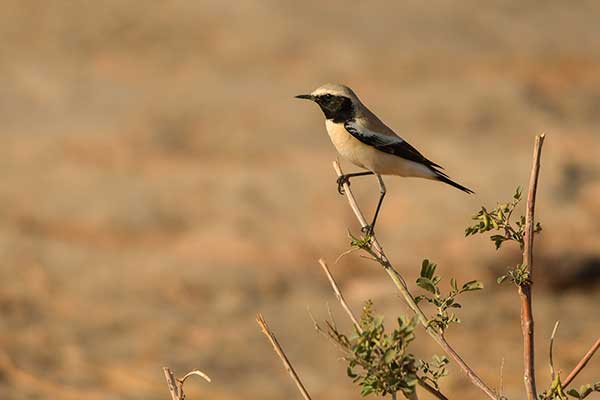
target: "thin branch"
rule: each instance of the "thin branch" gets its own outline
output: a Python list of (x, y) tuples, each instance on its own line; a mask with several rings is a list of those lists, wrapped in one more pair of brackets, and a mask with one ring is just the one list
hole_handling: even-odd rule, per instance
[(553, 357), (553, 348), (554, 340), (560, 323), (561, 322), (557, 320), (555, 324), (550, 338), (549, 353), (549, 360), (551, 377), (551, 381), (554, 381), (556, 375), (555, 372)]
[(349, 307), (337, 285), (337, 284), (329, 269), (327, 265), (323, 259), (319, 259), (318, 261), (326, 275), (338, 300), (346, 312), (353, 323), (358, 332), (362, 333), (362, 329), (358, 321)]
[(600, 336), (596, 341), (571, 372), (567, 377), (562, 386), (567, 388), (569, 385), (576, 377), (585, 367), (589, 361), (600, 347)]
[[(479, 376), (474, 372), (451, 346), (444, 337), (442, 333), (429, 324), (429, 320), (415, 301), (408, 289), (404, 279), (393, 267), (391, 263), (385, 254), (382, 247), (374, 235), (372, 238), (372, 249), (368, 248), (366, 250), (379, 261), (394, 283), (409, 307), (417, 316), (420, 322), (425, 328), (428, 333), (457, 364), (466, 374), (473, 384), (479, 388), (490, 398), (495, 400), (499, 399), (493, 390), (483, 382)], [(368, 225), (357, 203), (348, 183), (344, 183), (343, 189), (350, 206), (359, 222), (363, 228)], [(343, 174), (338, 161), (333, 161), (333, 167), (339, 177)]]
[(499, 395), (502, 399), (503, 392), (504, 380), (504, 370), (505, 358), (503, 357), (501, 362), (500, 369), (500, 380), (499, 391)]
[(180, 387), (180, 385), (173, 373), (168, 367), (163, 367), (163, 370), (170, 394), (172, 400), (179, 400), (183, 399), (183, 392)]
[[(524, 370), (524, 381), (528, 400), (537, 400), (537, 392), (535, 380), (534, 333), (534, 323), (532, 307), (532, 290), (531, 285), (527, 284), (519, 286), (518, 291), (521, 301), (521, 326), (524, 346), (523, 350)], [(523, 261), (531, 280), (533, 276), (533, 249), (535, 225), (534, 219), (535, 205), (540, 165), (541, 152), (545, 136), (546, 135), (542, 134), (535, 138), (532, 166), (529, 183), (529, 187), (527, 203), (524, 240)]]
[(262, 331), (267, 337), (273, 347), (274, 350), (281, 360), (285, 368), (295, 383), (302, 396), (306, 400), (311, 400), (311, 398), (301, 381), (288, 359), (283, 350), (279, 344), (276, 338), (268, 326), (261, 314), (257, 314), (256, 320), (260, 327)]
[(428, 392), (440, 400), (448, 400), (448, 398), (439, 391), (422, 379), (417, 377), (419, 385), (423, 388)]

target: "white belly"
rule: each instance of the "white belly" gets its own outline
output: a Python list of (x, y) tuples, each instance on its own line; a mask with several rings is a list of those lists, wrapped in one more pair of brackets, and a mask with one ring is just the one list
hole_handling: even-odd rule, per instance
[(336, 124), (326, 119), (326, 128), (331, 140), (339, 154), (347, 160), (360, 167), (374, 172), (381, 175), (395, 175), (409, 177), (434, 178), (436, 175), (427, 167), (421, 164), (413, 162), (391, 154), (383, 152), (363, 143), (348, 133), (342, 124)]

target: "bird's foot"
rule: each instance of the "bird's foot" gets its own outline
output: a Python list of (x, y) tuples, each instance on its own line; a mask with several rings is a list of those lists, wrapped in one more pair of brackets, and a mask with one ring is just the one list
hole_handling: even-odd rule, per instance
[(349, 176), (345, 175), (342, 175), (337, 178), (337, 183), (338, 189), (337, 187), (338, 192), (340, 195), (344, 195), (344, 190), (343, 186), (347, 183), (349, 187), (350, 185), (350, 183)]
[(374, 228), (373, 225), (367, 225), (363, 227), (362, 226), (361, 231), (368, 237), (372, 237), (374, 232)]

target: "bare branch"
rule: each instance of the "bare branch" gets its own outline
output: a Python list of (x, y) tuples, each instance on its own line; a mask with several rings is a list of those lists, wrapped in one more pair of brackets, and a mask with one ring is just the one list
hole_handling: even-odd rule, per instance
[(182, 400), (184, 395), (179, 383), (176, 379), (172, 371), (167, 367), (163, 367), (163, 371), (168, 385), (168, 389), (170, 393), (172, 400)]
[(505, 358), (503, 357), (501, 361), (500, 370), (500, 379), (499, 392), (499, 396), (502, 398), (504, 382), (504, 370)]
[(358, 321), (349, 307), (337, 285), (337, 284), (329, 269), (327, 265), (323, 259), (319, 259), (318, 261), (326, 275), (331, 285), (338, 300), (358, 331), (362, 333), (362, 329)]
[(188, 372), (184, 377), (180, 379), (182, 383), (183, 384), (187, 378), (193, 375), (196, 375), (201, 377), (210, 383), (211, 382), (211, 378), (206, 374), (203, 372), (199, 370), (195, 370)]
[(435, 397), (440, 400), (448, 400), (448, 398), (439, 391), (422, 379), (417, 377), (419, 385)]
[(585, 367), (589, 361), (600, 347), (600, 336), (596, 341), (571, 372), (563, 383), (563, 387), (568, 387), (569, 385), (576, 377)]
[[(482, 381), (479, 377), (465, 362), (444, 338), (443, 334), (430, 325), (429, 320), (415, 301), (400, 273), (395, 270), (384, 252), (382, 247), (374, 235), (372, 238), (372, 248), (365, 249), (379, 262), (390, 277), (403, 297), (408, 306), (415, 314), (428, 333), (459, 366), (467, 375), (473, 384), (479, 388), (491, 399), (498, 400), (498, 397), (493, 390)], [(343, 186), (344, 192), (351, 208), (362, 227), (366, 227), (367, 223), (350, 188), (350, 185), (346, 182)], [(333, 161), (333, 167), (339, 177), (343, 174), (338, 161)]]
[[(523, 351), (524, 365), (524, 379), (528, 400), (537, 400), (537, 392), (535, 380), (534, 335), (534, 323), (532, 307), (532, 292), (530, 284), (520, 285), (518, 291), (521, 301), (521, 324), (524, 347)], [(524, 241), (523, 262), (531, 280), (533, 275), (533, 249), (535, 225), (534, 219), (535, 205), (540, 165), (541, 152), (545, 136), (546, 135), (542, 134), (535, 138), (532, 167), (530, 176), (527, 203)]]
[(274, 351), (278, 355), (289, 374), (294, 381), (303, 398), (306, 400), (311, 400), (310, 396), (301, 381), (288, 359), (273, 333), (269, 328), (266, 321), (264, 319), (261, 314), (257, 314), (256, 320), (260, 327), (262, 331), (267, 337), (273, 347)]
[(554, 381), (556, 375), (555, 372), (553, 357), (553, 348), (554, 340), (560, 323), (561, 322), (557, 320), (555, 324), (550, 338), (549, 353), (549, 360), (550, 366), (551, 380)]
[(180, 379), (175, 378), (175, 376), (171, 369), (167, 367), (163, 367), (163, 372), (167, 381), (168, 389), (170, 393), (172, 400), (185, 400), (185, 394), (183, 388), (184, 384), (187, 378), (193, 375), (197, 375), (203, 378), (210, 383), (211, 381), (210, 377), (202, 371), (198, 370), (193, 370), (184, 375), (184, 377)]

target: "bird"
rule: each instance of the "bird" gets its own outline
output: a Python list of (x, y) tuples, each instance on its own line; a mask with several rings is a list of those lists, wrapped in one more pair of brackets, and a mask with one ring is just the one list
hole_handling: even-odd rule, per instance
[(387, 191), (381, 175), (392, 175), (404, 177), (416, 177), (443, 182), (469, 194), (475, 193), (472, 190), (454, 181), (444, 172), (442, 167), (427, 158), (391, 129), (364, 105), (352, 89), (344, 85), (331, 83), (320, 86), (310, 93), (295, 96), (295, 98), (313, 101), (319, 106), (325, 116), (327, 133), (338, 153), (345, 159), (367, 171), (345, 174), (337, 179), (338, 193), (343, 194), (343, 185), (350, 182), (350, 178), (375, 174), (380, 188), (380, 195), (371, 224), (362, 229), (367, 235), (372, 236), (386, 192)]

